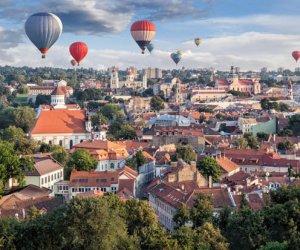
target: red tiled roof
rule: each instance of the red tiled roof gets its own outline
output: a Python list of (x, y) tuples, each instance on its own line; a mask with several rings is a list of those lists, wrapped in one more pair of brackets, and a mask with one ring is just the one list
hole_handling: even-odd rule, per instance
[(236, 171), (238, 169), (240, 169), (240, 166), (230, 160), (226, 157), (216, 157), (216, 160), (219, 165), (226, 173), (231, 173), (229, 172)]
[(62, 133), (86, 133), (85, 120), (85, 111), (81, 110), (69, 110), (63, 109), (65, 110), (43, 110), (40, 114), (33, 129), (32, 128), (31, 134), (41, 134)]
[(63, 166), (61, 165), (56, 161), (50, 157), (46, 157), (42, 158), (35, 158), (34, 169), (34, 171), (25, 171), (25, 176), (41, 176), (46, 174), (51, 173), (55, 171), (62, 170), (63, 168)]

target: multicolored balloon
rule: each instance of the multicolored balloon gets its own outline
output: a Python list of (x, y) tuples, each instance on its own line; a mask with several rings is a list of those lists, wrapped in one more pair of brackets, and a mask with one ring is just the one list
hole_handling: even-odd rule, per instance
[(195, 37), (194, 42), (197, 47), (200, 45), (201, 41), (201, 39), (200, 38), (196, 38)]
[(154, 24), (150, 21), (146, 20), (141, 20), (133, 23), (131, 27), (131, 34), (133, 38), (141, 49), (143, 55), (147, 46), (151, 41), (154, 37), (156, 33), (156, 28)]
[(79, 64), (84, 58), (87, 55), (88, 51), (88, 47), (85, 43), (81, 42), (75, 42), (71, 44), (69, 48), (70, 53), (74, 59), (77, 63), (79, 66)]
[(77, 64), (77, 63), (73, 58), (70, 62), (72, 66), (76, 66)]
[(292, 55), (296, 62), (297, 62), (300, 57), (300, 51), (294, 51), (293, 50)]
[(178, 49), (177, 54), (182, 55), (183, 55), (183, 51), (181, 50), (179, 50)]
[(63, 28), (61, 20), (55, 15), (51, 13), (37, 13), (30, 16), (27, 20), (25, 24), (25, 30), (26, 34), (33, 44), (39, 49), (42, 54), (42, 58), (45, 58), (45, 55), (53, 44), (57, 41), (62, 32), (62, 28)]
[(151, 43), (150, 42), (147, 46), (148, 51), (151, 53), (153, 51), (154, 47), (155, 46)]
[(171, 58), (176, 64), (177, 65), (181, 59), (182, 55), (181, 57), (181, 54), (176, 53), (172, 53), (170, 56)]

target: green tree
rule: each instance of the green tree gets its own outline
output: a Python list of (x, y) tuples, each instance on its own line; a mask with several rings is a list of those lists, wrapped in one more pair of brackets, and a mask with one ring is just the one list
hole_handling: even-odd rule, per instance
[(259, 148), (259, 144), (256, 137), (251, 133), (244, 133), (244, 135), (243, 135), (246, 140), (247, 140), (248, 146), (252, 149), (257, 149)]
[(289, 141), (283, 141), (285, 142), (281, 142), (277, 143), (277, 149), (283, 151), (294, 149), (295, 145), (294, 147), (294, 144)]
[(186, 145), (179, 144), (176, 148), (176, 160), (181, 159), (187, 163), (191, 164), (190, 163), (191, 161), (195, 161), (196, 159), (196, 153), (191, 145)]
[(39, 210), (34, 206), (33, 206), (29, 209), (28, 210), (26, 215), (26, 219), (31, 220), (33, 220), (42, 215), (40, 210)]
[(291, 129), (293, 133), (294, 136), (299, 136), (300, 134), (300, 129), (299, 131), (300, 123), (300, 114), (298, 114), (291, 116), (289, 119), (289, 129)]
[(239, 149), (246, 149), (248, 146), (248, 142), (245, 138), (241, 137), (237, 139), (237, 144)]
[(195, 228), (201, 226), (206, 222), (211, 222), (213, 217), (213, 207), (211, 197), (203, 194), (202, 193), (198, 193), (197, 196), (196, 201), (195, 199), (192, 209), (191, 207), (190, 216), (191, 220), (193, 223), (193, 227)]
[(53, 147), (52, 153), (51, 155), (54, 159), (60, 163), (60, 164), (65, 165), (68, 159), (68, 154), (65, 148), (61, 146), (56, 145), (54, 146)]
[(36, 108), (37, 107), (39, 107), (39, 105), (44, 105), (42, 104), (50, 105), (51, 103), (51, 96), (49, 95), (44, 95), (38, 94), (40, 95), (37, 95), (35, 103)]
[(263, 141), (267, 141), (269, 137), (269, 134), (268, 134), (264, 132), (258, 132), (256, 135), (258, 139), (262, 140)]
[(279, 131), (278, 134), (278, 136), (293, 136), (293, 131), (291, 129), (285, 128), (284, 129)]
[(151, 108), (156, 111), (159, 111), (164, 108), (164, 103), (163, 98), (162, 100), (160, 96), (153, 96), (151, 99), (150, 104)]
[(288, 246), (287, 242), (282, 242), (282, 243), (275, 241), (273, 242), (268, 242), (263, 246), (258, 249), (259, 250), (288, 250)]
[(219, 165), (215, 159), (211, 157), (205, 157), (198, 161), (197, 166), (198, 170), (207, 178), (209, 178), (210, 175), (212, 178), (214, 182), (218, 181), (222, 173), (222, 171)]
[(75, 169), (79, 171), (89, 171), (95, 169), (97, 165), (97, 161), (90, 155), (88, 151), (81, 149), (79, 149), (70, 155), (70, 156), (65, 168), (65, 175), (66, 179), (69, 179), (70, 177), (71, 172)]
[(139, 167), (145, 164), (146, 163), (146, 159), (145, 156), (144, 156), (142, 151), (138, 151), (135, 156), (136, 157), (137, 167)]
[(173, 218), (173, 220), (176, 224), (176, 227), (180, 227), (184, 226), (188, 221), (189, 223), (190, 217), (190, 211), (188, 207), (183, 203), (181, 203), (179, 208), (176, 212), (176, 213)]
[(32, 108), (26, 107), (19, 107), (13, 110), (13, 123), (16, 127), (20, 127), (21, 128), (27, 133), (33, 126), (35, 122), (35, 117), (36, 115)]
[(23, 85), (19, 87), (17, 91), (18, 91), (19, 94), (28, 94), (29, 92), (29, 88), (25, 85)]
[(135, 170), (137, 170), (137, 166), (136, 157), (134, 157), (126, 159), (125, 165)]

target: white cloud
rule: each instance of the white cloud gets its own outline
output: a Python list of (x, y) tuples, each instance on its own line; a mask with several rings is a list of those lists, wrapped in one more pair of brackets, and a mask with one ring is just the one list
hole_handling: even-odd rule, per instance
[[(252, 32), (243, 34), (236, 36), (231, 36), (212, 38), (207, 39), (197, 48), (192, 41), (182, 43), (183, 58), (177, 67), (196, 68), (209, 67), (213, 66), (219, 69), (227, 70), (231, 64), (241, 67), (242, 70), (258, 70), (262, 67), (267, 67), (270, 69), (276, 69), (281, 66), (292, 69), (298, 66), (292, 58), (290, 53), (294, 50), (300, 49), (300, 35), (286, 35), (258, 33)], [(98, 69), (102, 69), (114, 65), (124, 69), (129, 66), (133, 65), (139, 68), (151, 67), (170, 68), (176, 68), (175, 64), (171, 61), (170, 56), (171, 51), (156, 50), (151, 54), (141, 55), (138, 49), (134, 52), (130, 51), (118, 51), (110, 49), (102, 50), (91, 49), (86, 57), (81, 64), (82, 67), (92, 67)], [(49, 52), (45, 60), (40, 59), (39, 51), (30, 45), (25, 44), (21, 44), (16, 47), (11, 48), (6, 51), (10, 56), (10, 62), (0, 57), (0, 65), (29, 66), (35, 67), (42, 66), (46, 66), (61, 67), (65, 68), (70, 67), (70, 62), (71, 58), (67, 47), (54, 45)]]

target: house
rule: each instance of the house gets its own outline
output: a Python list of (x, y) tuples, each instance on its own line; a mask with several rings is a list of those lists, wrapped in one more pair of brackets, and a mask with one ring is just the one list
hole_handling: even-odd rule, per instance
[(65, 105), (65, 94), (61, 86), (57, 86), (51, 96), (51, 105), (40, 105), (37, 116), (36, 122), (33, 128), (30, 132), (30, 137), (34, 140), (54, 145), (59, 145), (63, 146), (67, 149), (69, 149), (73, 146), (85, 140), (93, 138), (102, 139), (106, 138), (106, 131), (95, 131), (92, 127), (89, 114), (85, 110), (81, 110), (77, 105)]
[(142, 151), (142, 153), (145, 159), (145, 162), (142, 166), (138, 167), (137, 186), (137, 188), (139, 188), (143, 185), (150, 182), (151, 181), (155, 178), (155, 158), (145, 151)]
[(149, 203), (154, 209), (160, 223), (169, 230), (173, 231), (176, 225), (173, 220), (173, 218), (182, 203), (191, 208), (194, 202), (197, 197), (197, 194), (202, 193), (211, 197), (215, 211), (217, 211), (227, 205), (233, 206), (228, 193), (225, 189), (217, 188), (212, 188), (208, 182), (198, 171), (196, 167), (196, 162), (192, 162), (190, 165), (180, 160), (176, 163), (172, 163), (171, 167), (167, 168), (163, 176), (157, 177), (150, 183), (146, 190), (149, 195)]
[(123, 167), (127, 158), (130, 156), (126, 148), (126, 144), (114, 142), (106, 140), (91, 140), (89, 141), (85, 141), (78, 144), (74, 146), (71, 152), (74, 152), (79, 149), (83, 149), (89, 151), (92, 157), (94, 157), (98, 162), (97, 166), (96, 171), (113, 171)]
[(54, 185), (55, 183), (60, 181), (64, 179), (63, 166), (55, 160), (50, 156), (44, 156), (44, 155), (40, 157), (36, 155), (34, 157), (34, 166), (33, 170), (25, 170), (25, 181), (27, 185), (33, 185), (37, 186), (41, 188), (47, 188), (53, 191)]
[(177, 115), (171, 115), (166, 114), (155, 117), (154, 117), (150, 119), (150, 124), (153, 126), (190, 126), (191, 124), (190, 120), (187, 118), (183, 116)]
[(27, 186), (17, 189), (10, 193), (1, 197), (0, 202), (0, 218), (4, 218), (11, 217), (18, 219), (25, 219), (26, 216), (29, 209), (34, 206), (42, 213), (46, 213), (52, 211), (58, 207), (63, 203), (63, 199), (56, 197), (51, 197), (50, 195), (52, 191), (49, 189), (42, 187), (43, 188), (33, 185), (27, 185)]
[(240, 166), (229, 159), (227, 157), (223, 156), (218, 156), (215, 158), (218, 164), (222, 170), (223, 173), (220, 178), (223, 179), (225, 177), (230, 176), (240, 171)]
[[(115, 193), (122, 192), (128, 196), (135, 197), (136, 185), (137, 172), (126, 166), (114, 171), (78, 171), (74, 170), (71, 174), (69, 184), (69, 200), (78, 194), (96, 190), (104, 192), (110, 192)], [(56, 194), (61, 194), (60, 190), (58, 185), (55, 190)]]

